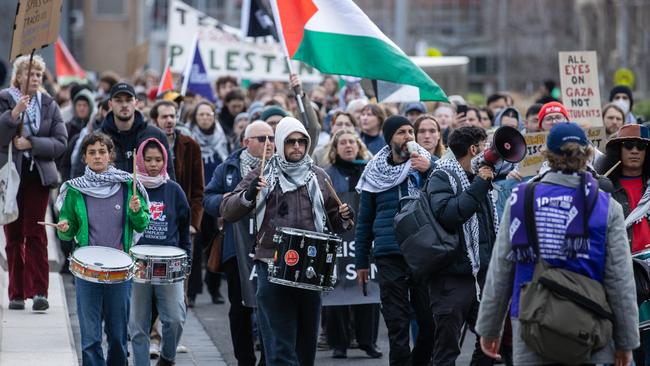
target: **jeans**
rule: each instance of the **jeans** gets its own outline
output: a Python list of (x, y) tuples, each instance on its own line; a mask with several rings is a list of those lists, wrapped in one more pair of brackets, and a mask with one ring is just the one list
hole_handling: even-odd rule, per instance
[(174, 361), (176, 356), (176, 348), (181, 337), (186, 316), (183, 281), (164, 285), (154, 285), (142, 283), (133, 283), (133, 293), (131, 299), (131, 316), (129, 326), (135, 366), (150, 366), (149, 352), (152, 317), (152, 301), (155, 301), (162, 326), (161, 357), (169, 361)]
[(260, 261), (256, 262), (258, 279), (256, 298), (258, 307), (257, 311), (259, 326), (263, 341), (267, 366), (309, 366), (314, 365), (319, 327), (321, 304), (320, 292), (275, 284), (269, 282), (267, 264)]
[[(410, 276), (410, 272), (404, 258), (400, 255), (375, 257), (378, 268), (378, 278), (380, 290), (381, 309), (388, 331), (390, 349), (389, 354), (390, 365), (429, 365), (432, 357), (434, 337), (432, 315), (429, 309), (429, 299), (426, 286), (413, 280)], [(410, 349), (410, 315), (414, 310), (418, 329), (418, 335), (414, 342), (414, 349)]]
[[(114, 284), (101, 284), (91, 282), (75, 277), (77, 308), (81, 336), (82, 362), (83, 366), (125, 366), (127, 361), (127, 328), (129, 317), (129, 306), (131, 285), (130, 281)], [(102, 322), (104, 322), (104, 329), (108, 345), (108, 350), (106, 360), (102, 348)]]

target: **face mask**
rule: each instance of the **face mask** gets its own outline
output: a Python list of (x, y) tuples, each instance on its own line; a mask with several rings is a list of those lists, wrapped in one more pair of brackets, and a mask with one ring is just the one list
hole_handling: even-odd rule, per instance
[(624, 114), (626, 114), (629, 112), (630, 106), (630, 102), (629, 100), (621, 99), (617, 99), (613, 101), (613, 104), (617, 105), (619, 107), (623, 110)]

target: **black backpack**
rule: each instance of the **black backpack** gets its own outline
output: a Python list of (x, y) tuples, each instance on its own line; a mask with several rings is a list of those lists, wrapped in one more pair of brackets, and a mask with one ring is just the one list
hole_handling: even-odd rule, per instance
[[(419, 197), (411, 196), (400, 198), (399, 210), (394, 219), (394, 231), (396, 240), (400, 247), (403, 256), (410, 269), (413, 276), (418, 279), (427, 279), (448, 265), (454, 258), (460, 246), (460, 237), (458, 232), (449, 232), (439, 224), (433, 215), (429, 201), (428, 180)], [(463, 191), (460, 180), (454, 172), (445, 169), (445, 171), (455, 179), (457, 184), (457, 194)]]

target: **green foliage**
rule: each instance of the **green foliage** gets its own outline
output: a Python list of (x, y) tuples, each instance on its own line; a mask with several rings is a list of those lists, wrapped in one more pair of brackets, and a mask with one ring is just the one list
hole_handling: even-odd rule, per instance
[(643, 100), (641, 101), (635, 101), (633, 109), (633, 113), (638, 117), (643, 116), (645, 121), (650, 121), (650, 100)]
[(483, 94), (479, 93), (469, 93), (467, 96), (466, 100), (469, 105), (476, 106), (483, 106), (485, 103), (485, 97)]

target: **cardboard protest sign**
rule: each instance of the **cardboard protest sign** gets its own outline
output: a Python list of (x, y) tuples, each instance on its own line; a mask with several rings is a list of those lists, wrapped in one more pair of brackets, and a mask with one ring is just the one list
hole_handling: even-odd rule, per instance
[(127, 51), (127, 71), (128, 75), (133, 75), (138, 69), (145, 68), (149, 61), (149, 40), (145, 40), (143, 43), (139, 44)]
[[(527, 155), (519, 164), (519, 173), (524, 177), (536, 175), (544, 162), (544, 159), (541, 153), (542, 147), (546, 147), (546, 139), (549, 132), (540, 132), (536, 133), (529, 133), (524, 136), (527, 144)], [(597, 127), (593, 128), (588, 128), (585, 130), (588, 139), (592, 144), (594, 148), (604, 152), (606, 141), (606, 132), (604, 127)]]
[[(240, 29), (227, 26), (184, 3), (177, 0), (171, 0), (169, 9), (168, 20), (167, 54), (170, 61), (171, 72), (182, 73), (193, 52), (194, 37), (197, 33), (200, 41), (200, 51), (209, 77), (215, 79), (220, 76), (229, 75), (239, 76), (244, 79), (257, 80), (268, 80), (289, 81), (289, 72), (280, 45), (273, 41), (263, 43), (240, 41)], [(300, 67), (294, 67), (294, 72), (298, 73), (303, 82), (319, 82), (321, 78), (320, 73), (310, 66), (300, 63)]]
[(11, 47), (10, 60), (14, 60), (17, 56), (29, 54), (34, 50), (45, 47), (57, 40), (62, 6), (62, 0), (20, 0), (18, 4)]
[(595, 51), (577, 51), (575, 52), (559, 52), (559, 61), (562, 101), (568, 112), (571, 121), (579, 124), (584, 127), (597, 127), (602, 126), (601, 103), (599, 87), (597, 59), (597, 55)]

